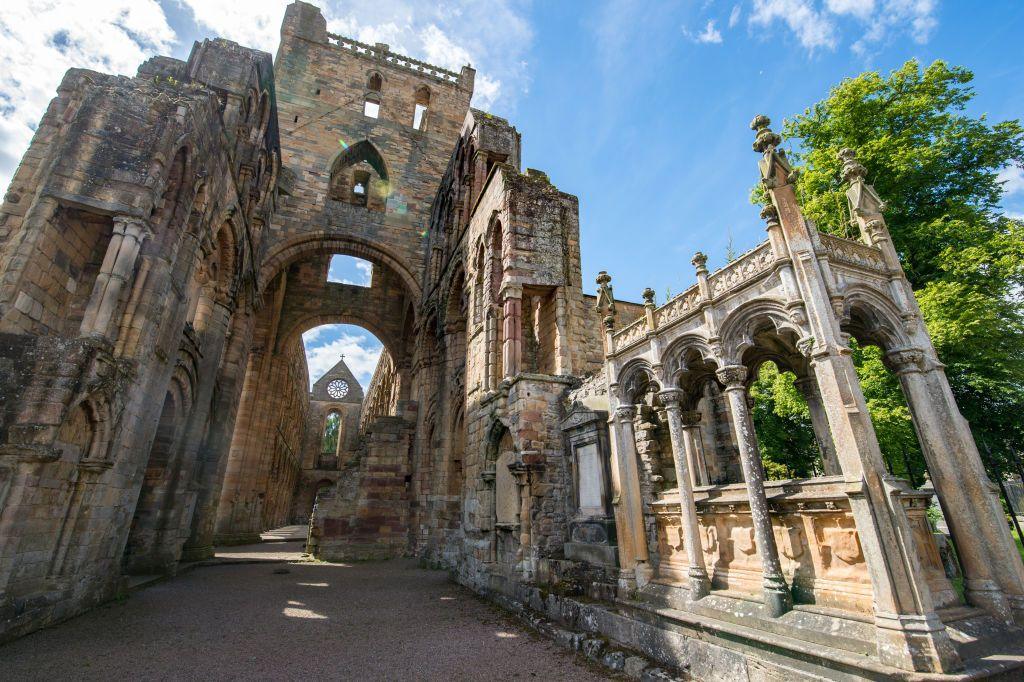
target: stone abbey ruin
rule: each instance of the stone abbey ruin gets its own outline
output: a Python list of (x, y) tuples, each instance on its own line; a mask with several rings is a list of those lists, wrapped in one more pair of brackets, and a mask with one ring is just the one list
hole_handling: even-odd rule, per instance
[[(153, 57), (131, 78), (72, 68), (62, 81), (4, 198), (0, 221), (0, 639), (12, 639), (115, 597), (131, 574), (175, 573), (179, 565), (212, 556), (214, 545), (255, 542), (262, 531), (291, 523), (310, 524), (309, 551), (325, 561), (415, 556), (501, 604), (613, 642), (700, 679), (961, 679), (1020, 675), (1024, 665), (1024, 570), (966, 421), (961, 417), (888, 233), (879, 196), (853, 150), (843, 150), (843, 177), (859, 240), (823, 234), (800, 213), (791, 168), (766, 117), (755, 118), (753, 145), (770, 202), (762, 212), (768, 239), (714, 273), (695, 255), (696, 284), (661, 305), (618, 301), (604, 272), (592, 297), (582, 281), (577, 198), (559, 191), (542, 171), (520, 168), (520, 134), (506, 119), (470, 107), (475, 71), (467, 65), (458, 73), (329, 33), (317, 7), (298, 1), (286, 8), (277, 58), (218, 38), (195, 44), (187, 61)], [(767, 361), (792, 374), (808, 405), (821, 456), (820, 476), (766, 481), (750, 407), (749, 385)], [(931, 487), (917, 488), (887, 471), (851, 358), (850, 340), (879, 347), (902, 386), (927, 463)], [(361, 325), (385, 346), (372, 381), (361, 387), (342, 360), (310, 389), (302, 333), (331, 322)], [(372, 262), (370, 287), (327, 282), (328, 262), (337, 253)], [(929, 524), (927, 510), (938, 502), (956, 558)]]

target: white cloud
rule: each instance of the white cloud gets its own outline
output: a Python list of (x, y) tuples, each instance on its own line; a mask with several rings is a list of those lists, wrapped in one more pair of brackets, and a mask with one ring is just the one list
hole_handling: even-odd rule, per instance
[(844, 29), (857, 36), (850, 48), (858, 55), (868, 56), (873, 46), (902, 35), (909, 35), (911, 39), (920, 44), (927, 42), (938, 23), (935, 14), (937, 7), (936, 0), (811, 0), (753, 0), (753, 9), (748, 20), (751, 26), (770, 27), (779, 21), (790, 29), (803, 47), (810, 51), (821, 48), (833, 50), (839, 45)]
[(749, 19), (751, 25), (767, 27), (778, 21), (783, 22), (795, 35), (803, 47), (812, 51), (818, 48), (834, 48), (837, 42), (836, 27), (823, 12), (816, 9), (810, 0), (754, 0), (752, 12)]
[(234, 0), (176, 0), (182, 5), (190, 10), (194, 19), (201, 29), (213, 30), (211, 37), (220, 37), (235, 41), (244, 46), (263, 50), (275, 55), (280, 39), (280, 26), (289, 0), (248, 0), (241, 2)]
[(139, 64), (151, 55), (171, 52), (176, 37), (156, 0), (94, 0), (90, 2), (63, 2), (59, 0), (19, 0), (4, 3), (0, 9), (0, 93), (0, 191), (6, 190), (15, 169), (49, 101), (55, 96), (57, 87), (67, 68), (78, 67), (122, 74), (134, 74)]
[(830, 12), (840, 15), (847, 14), (854, 16), (862, 20), (866, 20), (871, 15), (875, 8), (874, 0), (826, 0), (826, 6)]
[(709, 44), (717, 44), (722, 43), (722, 35), (720, 31), (715, 28), (715, 20), (709, 20), (703, 32), (702, 32), (696, 36), (696, 40), (701, 43)]
[(303, 336), (311, 386), (343, 357), (346, 364), (359, 381), (363, 388), (367, 388), (370, 379), (382, 352), (382, 345), (369, 333), (352, 333), (343, 330), (352, 328), (342, 325), (324, 325), (305, 332)]
[(738, 23), (740, 19), (741, 15), (741, 7), (737, 3), (732, 9), (728, 21), (728, 26), (730, 29), (735, 27)]
[(1000, 171), (997, 176), (997, 181), (1002, 182), (1005, 197), (1013, 196), (1020, 193), (1024, 193), (1024, 169), (1017, 166), (1008, 166)]

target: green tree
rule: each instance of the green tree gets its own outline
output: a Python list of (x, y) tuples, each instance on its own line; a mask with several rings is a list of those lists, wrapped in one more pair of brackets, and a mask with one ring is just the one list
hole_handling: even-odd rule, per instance
[(807, 404), (794, 385), (795, 377), (791, 372), (779, 370), (774, 363), (768, 362), (760, 366), (757, 379), (751, 387), (751, 394), (754, 400), (753, 415), (761, 458), (768, 479), (804, 478), (822, 474), (820, 455), (814, 435)]
[[(823, 231), (853, 237), (837, 154), (843, 146), (855, 149), (878, 193), (887, 202), (886, 221), (963, 414), (971, 423), (980, 447), (989, 446), (997, 463), (1021, 445), (1024, 396), (1024, 223), (999, 215), (998, 206), (1004, 190), (996, 175), (1007, 165), (1024, 165), (1024, 130), (1018, 120), (990, 123), (985, 116), (972, 117), (964, 110), (974, 95), (971, 71), (939, 61), (923, 68), (913, 59), (886, 76), (871, 71), (841, 82), (821, 101), (783, 123), (783, 133), (791, 144), (790, 159), (801, 171), (796, 190), (805, 212)], [(903, 473), (903, 447), (911, 450), (907, 459), (920, 477), (924, 468), (897, 380), (886, 374), (877, 351), (862, 349), (857, 356), (859, 370), (883, 449), (897, 473)]]

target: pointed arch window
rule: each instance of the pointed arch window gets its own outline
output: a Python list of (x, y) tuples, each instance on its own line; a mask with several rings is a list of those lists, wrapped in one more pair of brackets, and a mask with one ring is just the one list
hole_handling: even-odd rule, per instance
[(384, 212), (387, 199), (390, 190), (387, 166), (376, 147), (366, 139), (349, 147), (337, 157), (332, 165), (329, 189), (330, 199), (365, 207), (371, 210)]
[(325, 419), (322, 440), (321, 455), (336, 455), (338, 451), (341, 438), (342, 421), (341, 412), (334, 410), (329, 413)]
[(428, 109), (430, 101), (430, 91), (426, 86), (422, 86), (416, 90), (413, 117), (413, 128), (417, 130), (424, 130), (426, 126)]

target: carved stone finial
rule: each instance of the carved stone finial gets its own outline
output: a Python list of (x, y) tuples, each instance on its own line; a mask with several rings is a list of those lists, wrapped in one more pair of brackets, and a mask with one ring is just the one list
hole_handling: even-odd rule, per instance
[(706, 264), (707, 262), (707, 256), (703, 252), (697, 251), (690, 262), (695, 266), (698, 274), (705, 273), (707, 272)]
[(616, 313), (613, 291), (611, 284), (612, 278), (606, 271), (600, 271), (596, 279), (598, 286), (598, 294), (595, 308), (599, 311), (604, 311), (613, 321)]
[(759, 216), (766, 222), (768, 227), (772, 227), (780, 224), (779, 221), (779, 215), (777, 210), (773, 204), (767, 204), (762, 209)]
[(643, 290), (642, 295), (645, 305), (654, 305), (655, 292), (652, 288), (648, 287)]
[(858, 161), (856, 153), (852, 148), (843, 148), (838, 153), (838, 157), (843, 164), (841, 172), (842, 177), (846, 182), (851, 184), (859, 180), (863, 181), (866, 176), (866, 168)]
[(760, 153), (775, 149), (781, 142), (781, 137), (770, 129), (771, 120), (765, 115), (757, 115), (750, 124), (750, 128), (756, 132), (756, 137), (752, 147), (756, 151)]

